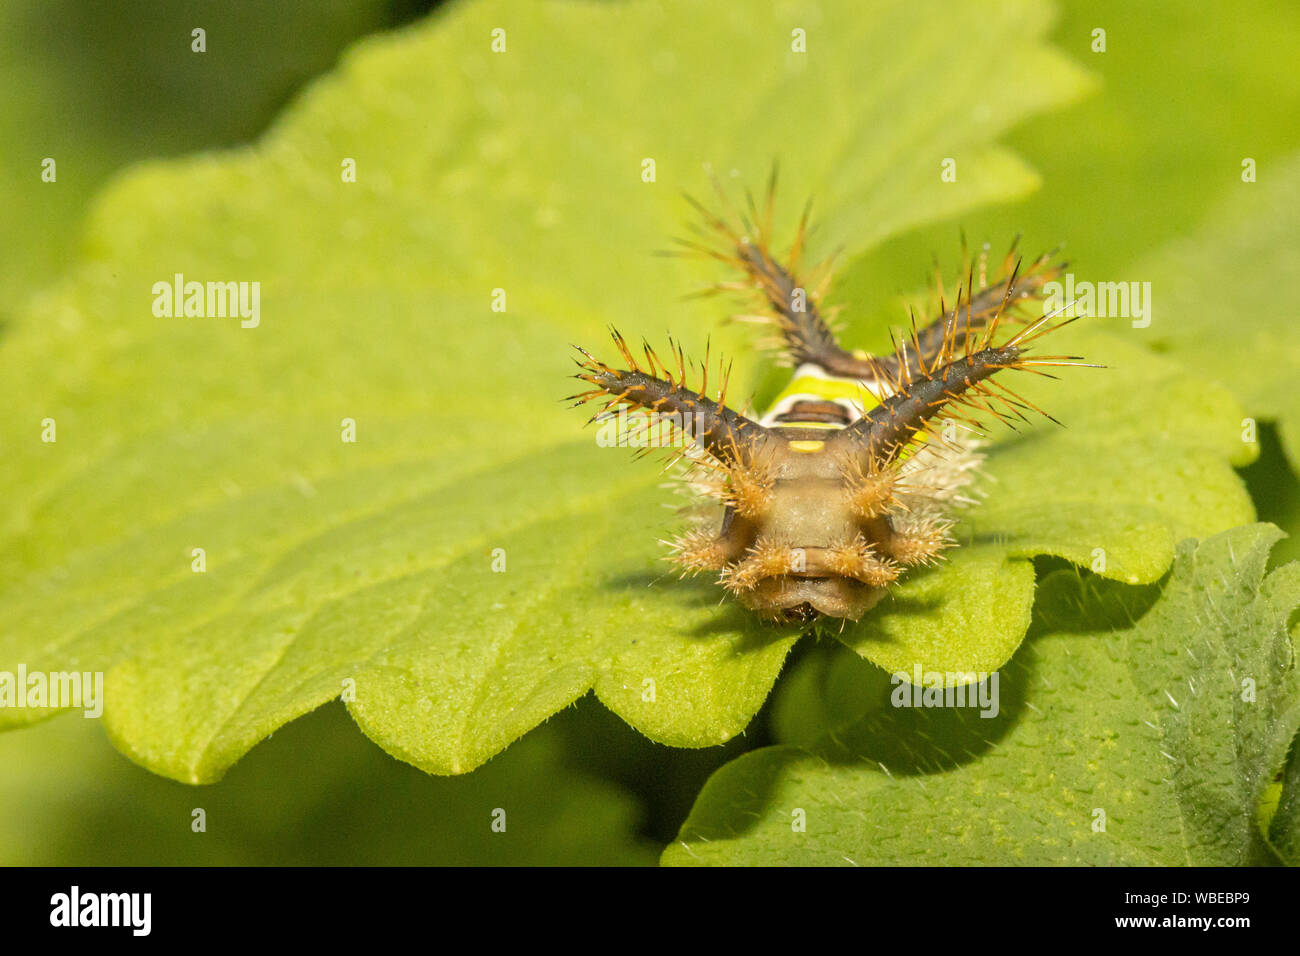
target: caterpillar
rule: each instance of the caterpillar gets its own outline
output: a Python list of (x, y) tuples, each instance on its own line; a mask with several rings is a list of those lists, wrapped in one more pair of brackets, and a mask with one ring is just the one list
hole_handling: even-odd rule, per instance
[(823, 617), (858, 621), (908, 570), (934, 564), (954, 545), (955, 511), (976, 501), (965, 493), (983, 462), (980, 413), (1012, 426), (1029, 411), (1054, 419), (1004, 383), (1005, 372), (1018, 370), (1055, 377), (1042, 369), (1052, 366), (1099, 367), (1073, 355), (1033, 355), (1032, 343), (1078, 318), (1060, 318), (1069, 305), (1044, 314), (1042, 288), (1066, 267), (1048, 253), (1025, 265), (1013, 242), (995, 277), (989, 277), (987, 247), (973, 264), (967, 254), (951, 307), (936, 266), (938, 315), (920, 327), (912, 314), (910, 333), (892, 337), (893, 353), (877, 355), (843, 349), (837, 338), (837, 310), (820, 307), (831, 279), (831, 259), (802, 274), (810, 214), (806, 205), (787, 255), (778, 260), (772, 244), (776, 174), (774, 167), (761, 211), (748, 191), (746, 211), (715, 213), (688, 197), (701, 219), (675, 253), (723, 262), (736, 276), (705, 288), (704, 294), (736, 292), (749, 299), (749, 310), (731, 318), (765, 325), (777, 334), (760, 344), (776, 349), (795, 374), (764, 414), (755, 418), (726, 404), (730, 365), (710, 398), (708, 347), (694, 388), (688, 381), (696, 368), (670, 338), (667, 361), (645, 342), (637, 355), (616, 328), (610, 331), (621, 362), (610, 366), (577, 345), (578, 378), (591, 388), (570, 398), (576, 404), (604, 401), (591, 422), (630, 410), (669, 426), (681, 440), (668, 465), (684, 460), (689, 491), (722, 507), (667, 543), (670, 561), (686, 576), (708, 571), (743, 605), (772, 623), (809, 623)]

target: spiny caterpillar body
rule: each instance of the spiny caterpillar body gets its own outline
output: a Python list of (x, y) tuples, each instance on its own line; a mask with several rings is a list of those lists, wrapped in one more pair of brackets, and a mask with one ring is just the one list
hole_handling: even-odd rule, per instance
[(910, 339), (896, 340), (891, 356), (844, 350), (818, 306), (829, 284), (829, 261), (799, 278), (809, 219), (806, 208), (784, 265), (771, 253), (774, 172), (761, 215), (751, 198), (738, 226), (691, 201), (703, 217), (698, 241), (684, 241), (685, 254), (708, 256), (730, 265), (741, 277), (708, 288), (754, 295), (764, 312), (733, 317), (772, 326), (779, 334), (774, 342), (796, 374), (765, 415), (756, 420), (726, 406), (726, 374), (713, 399), (708, 394), (709, 359), (706, 352), (699, 388), (688, 387), (688, 363), (680, 346), (671, 342), (668, 363), (646, 344), (638, 357), (615, 329), (612, 334), (623, 367), (610, 366), (580, 348), (578, 378), (594, 387), (571, 399), (605, 401), (595, 421), (624, 406), (679, 425), (686, 441), (668, 464), (687, 459), (691, 488), (722, 503), (721, 526), (701, 524), (670, 542), (672, 560), (684, 573), (715, 572), (722, 587), (764, 618), (777, 622), (808, 622), (821, 615), (857, 621), (907, 569), (934, 563), (952, 545), (953, 509), (972, 500), (962, 494), (982, 459), (977, 438), (959, 434), (955, 422), (980, 430), (971, 413), (986, 413), (1008, 425), (1029, 409), (1050, 417), (1004, 384), (1000, 372), (1017, 369), (1047, 375), (1042, 366), (1085, 365), (1078, 356), (1030, 356), (1030, 343), (1075, 319), (1055, 320), (1064, 309), (1035, 317), (1030, 307), (1044, 299), (1041, 289), (1064, 268), (1045, 254), (1023, 268), (1013, 245), (996, 278), (989, 280), (986, 253), (967, 266), (950, 308), (940, 279), (938, 317), (920, 329), (912, 316)]

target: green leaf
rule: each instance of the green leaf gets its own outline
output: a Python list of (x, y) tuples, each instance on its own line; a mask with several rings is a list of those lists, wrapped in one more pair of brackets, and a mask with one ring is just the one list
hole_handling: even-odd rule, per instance
[[(535, 731), (499, 759), (469, 775), (453, 779), (436, 778), (394, 761), (360, 735), (340, 706), (328, 706), (278, 731), (217, 785), (199, 790), (155, 776), (127, 762), (109, 746), (98, 723), (72, 713), (27, 730), (0, 736), (0, 865), (40, 866), (411, 865), (650, 865), (658, 850), (635, 834), (641, 810), (626, 791), (571, 768), (575, 755), (556, 722)], [(196, 807), (204, 811), (204, 831), (194, 831)], [(504, 811), (504, 831), (493, 827), (496, 811)]]
[[(1204, 542), (1184, 541), (1164, 590), (1129, 587), (1065, 570), (1050, 574), (1039, 588), (1035, 634), (1000, 674), (997, 717), (981, 718), (977, 709), (878, 706), (849, 728), (832, 729), (807, 750), (784, 745), (750, 752), (711, 777), (665, 863), (862, 864), (970, 863), (975, 864), (1233, 865), (1274, 860), (1256, 819), (1300, 723), (1300, 686), (1288, 622), (1300, 601), (1300, 562), (1264, 575), (1270, 549), (1281, 533), (1267, 524), (1227, 531)], [(792, 828), (795, 809), (806, 814), (806, 833)]]
[[(1044, 6), (1027, 0), (977, 10), (962, 4), (792, 4), (780, 12), (678, 1), (663, 4), (457, 3), (406, 34), (361, 44), (253, 149), (138, 169), (106, 193), (91, 218), (84, 262), (16, 325), (0, 356), (5, 401), (0, 613), (16, 625), (0, 637), (0, 668), (108, 670), (105, 720), (114, 742), (142, 765), (184, 781), (211, 781), (271, 730), (355, 686), (351, 710), (363, 730), (390, 752), (436, 773), (469, 771), (588, 689), (654, 740), (686, 746), (713, 745), (740, 732), (764, 699), (796, 634), (762, 628), (706, 585), (665, 582), (658, 545), (671, 501), (653, 467), (613, 459), (561, 404), (570, 341), (595, 342), (608, 321), (655, 336), (669, 329), (697, 347), (718, 319), (712, 307), (676, 299), (713, 272), (647, 254), (680, 227), (679, 189), (700, 190), (703, 162), (753, 184), (779, 155), (796, 204), (811, 190), (823, 208), (823, 245), (861, 249), (907, 227), (1028, 191), (1037, 178), (991, 140), (1021, 117), (1083, 93), (1083, 73), (1043, 46)], [(193, 281), (260, 281), (261, 322), (152, 316), (152, 287), (180, 272)], [(959, 183), (940, 182), (941, 159), (959, 159)], [(792, 29), (807, 30), (808, 54), (790, 53)], [(44, 418), (57, 420), (57, 444), (38, 440)], [(357, 442), (340, 441), (343, 418), (357, 422)], [(41, 712), (12, 709), (0, 721), (31, 721)], [(357, 183), (341, 180), (343, 160), (356, 159)], [(642, 182), (643, 159), (657, 161), (657, 181)], [(494, 289), (507, 292), (507, 312), (491, 311)], [(507, 52), (490, 49), (495, 28), (506, 30)], [(206, 572), (192, 572), (194, 548), (205, 549)], [(1013, 37), (1015, 56), (987, 57)]]

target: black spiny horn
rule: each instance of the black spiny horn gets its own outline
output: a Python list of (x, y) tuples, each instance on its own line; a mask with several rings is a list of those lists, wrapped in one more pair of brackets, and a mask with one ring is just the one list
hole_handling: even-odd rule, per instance
[(700, 392), (686, 386), (687, 363), (680, 345), (670, 343), (671, 364), (664, 362), (652, 348), (645, 346), (643, 360), (637, 359), (618, 330), (611, 330), (613, 340), (628, 368), (619, 370), (598, 360), (585, 350), (577, 347), (582, 357), (577, 363), (581, 370), (575, 377), (596, 386), (591, 390), (571, 397), (578, 404), (607, 397), (602, 413), (622, 404), (667, 417), (686, 432), (688, 437), (721, 464), (746, 466), (755, 462), (765, 447), (777, 440), (764, 427), (725, 405), (730, 368), (725, 372), (715, 400), (707, 396), (708, 359), (702, 364), (703, 376)]

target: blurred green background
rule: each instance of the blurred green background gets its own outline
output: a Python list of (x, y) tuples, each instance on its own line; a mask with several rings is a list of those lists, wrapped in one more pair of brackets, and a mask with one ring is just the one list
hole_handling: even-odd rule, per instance
[[(746, 734), (712, 751), (682, 751), (649, 743), (588, 696), (476, 772), (460, 778), (432, 778), (389, 757), (361, 735), (338, 704), (301, 719), (260, 746), (219, 784), (197, 789), (158, 778), (131, 764), (106, 742), (100, 724), (73, 714), (0, 737), (0, 864), (540, 863), (650, 864), (676, 832), (705, 779), (718, 765), (768, 741), (769, 713), (782, 707), (780, 686)], [(882, 311), (925, 282), (933, 253), (951, 254), (962, 226), (976, 240), (1023, 233), (1025, 250), (1047, 249), (1063, 241), (1080, 277), (1132, 278), (1135, 264), (1170, 240), (1193, 233), (1217, 199), (1239, 184), (1240, 159), (1251, 155), (1263, 169), (1300, 148), (1300, 85), (1294, 81), (1294, 51), (1300, 48), (1300, 7), (1253, 1), (1211, 8), (1171, 1), (1137, 3), (1064, 3), (1053, 36), (1055, 44), (1103, 80), (1097, 93), (1072, 108), (1032, 119), (1004, 139), (1043, 175), (1043, 188), (1021, 202), (910, 233), (846, 266), (836, 298)], [(434, 3), (414, 0), (295, 0), (291, 2), (6, 0), (0, 11), (0, 336), (23, 300), (54, 280), (78, 243), (77, 224), (98, 188), (129, 163), (237, 144), (255, 138), (312, 77), (329, 69), (350, 41), (438, 12)], [(1294, 533), (1274, 554), (1274, 563), (1300, 556), (1300, 494), (1271, 427), (1264, 428), (1261, 459), (1243, 472), (1261, 517)], [(512, 818), (544, 821), (545, 838), (519, 842), (489, 829), (493, 809), (505, 807)], [(34, 172), (44, 156), (59, 156), (59, 190), (44, 190)], [(206, 57), (176, 56), (195, 25), (208, 30)], [(1091, 52), (1093, 28), (1107, 30), (1107, 52)], [(207, 812), (208, 833), (190, 829), (194, 809)], [(807, 640), (795, 653), (805, 659), (828, 651)], [(1013, 37), (988, 56), (1015, 56)]]

